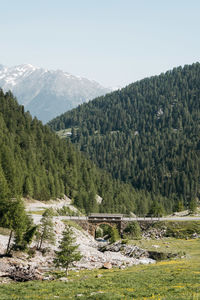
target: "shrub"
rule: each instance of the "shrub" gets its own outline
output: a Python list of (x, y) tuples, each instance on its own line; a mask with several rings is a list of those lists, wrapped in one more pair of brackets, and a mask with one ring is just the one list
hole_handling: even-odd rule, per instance
[(127, 226), (124, 231), (129, 237), (137, 239), (141, 238), (141, 229), (137, 221), (133, 221), (135, 222), (130, 222)]
[(110, 240), (109, 238), (110, 243), (113, 243), (120, 239), (119, 233), (117, 228), (115, 227), (117, 226), (112, 226), (114, 227), (110, 227)]

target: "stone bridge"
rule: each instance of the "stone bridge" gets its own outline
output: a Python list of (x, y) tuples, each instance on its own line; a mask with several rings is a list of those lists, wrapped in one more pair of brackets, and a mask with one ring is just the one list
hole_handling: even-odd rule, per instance
[[(120, 234), (122, 234), (129, 222), (137, 221), (139, 223), (140, 227), (144, 229), (145, 230), (153, 223), (160, 221), (182, 221), (196, 221), (200, 222), (200, 216), (193, 217), (189, 216), (185, 216), (181, 217), (177, 216), (169, 217), (134, 217), (124, 217), (123, 215), (119, 214), (92, 214), (88, 216), (79, 216), (81, 217), (73, 216), (58, 216), (54, 217), (55, 222), (57, 219), (64, 220), (71, 220), (75, 222), (81, 226), (81, 227), (92, 235), (95, 236), (95, 231), (98, 226), (102, 224), (107, 224), (111, 226), (112, 226), (116, 225), (118, 229)], [(33, 219), (36, 224), (39, 224), (40, 221), (42, 216), (38, 215), (32, 214)]]
[(116, 226), (120, 234), (121, 235), (128, 224), (129, 222), (138, 221), (142, 227), (145, 223), (145, 227), (151, 224), (156, 221), (159, 221), (159, 218), (126, 218), (121, 214), (108, 214), (98, 213), (100, 214), (94, 213), (96, 214), (90, 214), (89, 216), (85, 217), (67, 217), (74, 221), (86, 231), (90, 234), (95, 237), (95, 232), (98, 226), (102, 224), (106, 224), (112, 226)]

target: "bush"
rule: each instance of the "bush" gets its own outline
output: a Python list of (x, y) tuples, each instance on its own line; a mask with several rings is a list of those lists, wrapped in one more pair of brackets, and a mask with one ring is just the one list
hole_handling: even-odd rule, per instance
[(95, 234), (95, 238), (98, 238), (103, 237), (103, 229), (100, 227), (99, 226), (96, 230)]
[(127, 226), (124, 231), (128, 236), (132, 238), (137, 239), (141, 238), (141, 229), (137, 221), (133, 221), (135, 222), (130, 222)]
[(80, 215), (79, 212), (76, 212), (71, 209), (69, 209), (71, 208), (67, 206), (63, 206), (63, 207), (59, 209), (59, 208), (56, 210), (58, 214), (58, 215), (63, 216), (78, 216)]
[(166, 236), (171, 237), (179, 238), (182, 239), (190, 237), (188, 238), (190, 238), (195, 234), (199, 235), (200, 233), (200, 222), (191, 222), (187, 221), (185, 222), (177, 222), (169, 223), (167, 227), (167, 229)]
[(109, 239), (110, 243), (113, 243), (120, 239), (119, 233), (117, 228), (115, 227), (117, 226), (112, 226), (114, 227), (110, 227), (110, 238)]

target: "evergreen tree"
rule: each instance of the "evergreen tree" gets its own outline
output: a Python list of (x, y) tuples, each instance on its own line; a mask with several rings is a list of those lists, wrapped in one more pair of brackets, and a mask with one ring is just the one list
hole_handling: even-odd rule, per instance
[(55, 235), (53, 225), (53, 213), (52, 209), (46, 209), (42, 216), (39, 227), (37, 233), (38, 246), (38, 250), (41, 250), (43, 243), (44, 242), (49, 242), (50, 244), (54, 244), (55, 240)]
[[(120, 193), (121, 190), (123, 195), (123, 201), (127, 203), (127, 210), (135, 208), (135, 199), (131, 194), (137, 194), (131, 186), (125, 185), (118, 181), (114, 180), (111, 175), (106, 172), (99, 169), (73, 146), (69, 140), (62, 140), (48, 127), (43, 125), (36, 118), (32, 119), (29, 113), (24, 111), (23, 107), (19, 105), (11, 93), (4, 93), (1, 90), (0, 95), (0, 200), (0, 223), (3, 213), (3, 202), (8, 202), (17, 195), (21, 196), (34, 198), (40, 200), (47, 200), (62, 197), (64, 193), (69, 197), (73, 199), (77, 206), (88, 213), (98, 211), (118, 212), (125, 211), (126, 204), (122, 204)], [(96, 200), (96, 195), (100, 195), (103, 199), (102, 205), (97, 205)], [(104, 157), (109, 156), (104, 149), (99, 149)], [(80, 136), (75, 129), (73, 134), (75, 140)], [(94, 125), (91, 129), (86, 135), (94, 134)], [(9, 192), (9, 196), (4, 196), (6, 188)], [(102, 125), (99, 122), (98, 126)], [(128, 192), (124, 193), (125, 189)]]
[(59, 248), (61, 250), (57, 251), (56, 252), (56, 257), (54, 261), (54, 262), (57, 267), (61, 267), (65, 269), (66, 273), (66, 276), (68, 276), (68, 270), (70, 266), (74, 261), (78, 261), (81, 259), (81, 255), (79, 251), (76, 249), (78, 249), (78, 245), (75, 245), (75, 239), (73, 236), (73, 231), (71, 227), (70, 226), (66, 226), (64, 231), (63, 233), (63, 237), (60, 243)]
[(25, 210), (24, 205), (21, 199), (19, 197), (17, 198), (12, 199), (7, 203), (6, 207), (6, 211), (4, 212), (3, 219), (3, 227), (6, 227), (10, 229), (10, 233), (7, 248), (6, 253), (9, 253), (11, 249), (11, 241), (14, 234), (14, 247), (17, 248), (23, 243), (23, 237), (27, 229), (28, 225), (28, 217), (26, 214)]
[(190, 201), (189, 206), (189, 210), (191, 214), (192, 212), (192, 214), (196, 212), (197, 210), (197, 200), (198, 199), (194, 198)]
[[(124, 88), (84, 104), (56, 118), (49, 123), (52, 129), (59, 130), (64, 123), (66, 128), (77, 128), (77, 134), (73, 137), (72, 142), (101, 168), (109, 172), (115, 178), (130, 184), (137, 190), (150, 192), (143, 204), (135, 207), (135, 213), (145, 213), (154, 200), (161, 204), (168, 214), (173, 209), (177, 209), (179, 200), (183, 203), (183, 210), (188, 207), (188, 199), (200, 198), (200, 157), (199, 153), (200, 145), (200, 98), (200, 63), (191, 64), (176, 68), (163, 74), (141, 80)], [(115, 206), (112, 197), (107, 204), (107, 209), (113, 210)], [(124, 207), (117, 202), (118, 207), (123, 213)], [(85, 178), (89, 179), (87, 170), (84, 170)]]

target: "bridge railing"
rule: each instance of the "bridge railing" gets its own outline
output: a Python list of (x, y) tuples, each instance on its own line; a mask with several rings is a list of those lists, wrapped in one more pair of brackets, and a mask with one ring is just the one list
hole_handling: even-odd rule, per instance
[(122, 217), (122, 220), (127, 221), (160, 221), (160, 217), (149, 217), (143, 216), (144, 217), (139, 216), (141, 217), (135, 216), (137, 217)]
[[(127, 216), (123, 216), (119, 219), (114, 219), (112, 220), (118, 221), (122, 220), (127, 221), (131, 221), (129, 222), (134, 221), (160, 221), (160, 217), (149, 217), (143, 216), (131, 217)], [(90, 216), (59, 216), (62, 217), (63, 219), (70, 220), (89, 220), (90, 218)], [(105, 218), (104, 218), (105, 220), (107, 219)]]
[(86, 216), (60, 216), (64, 219), (71, 220), (88, 220), (88, 217)]

